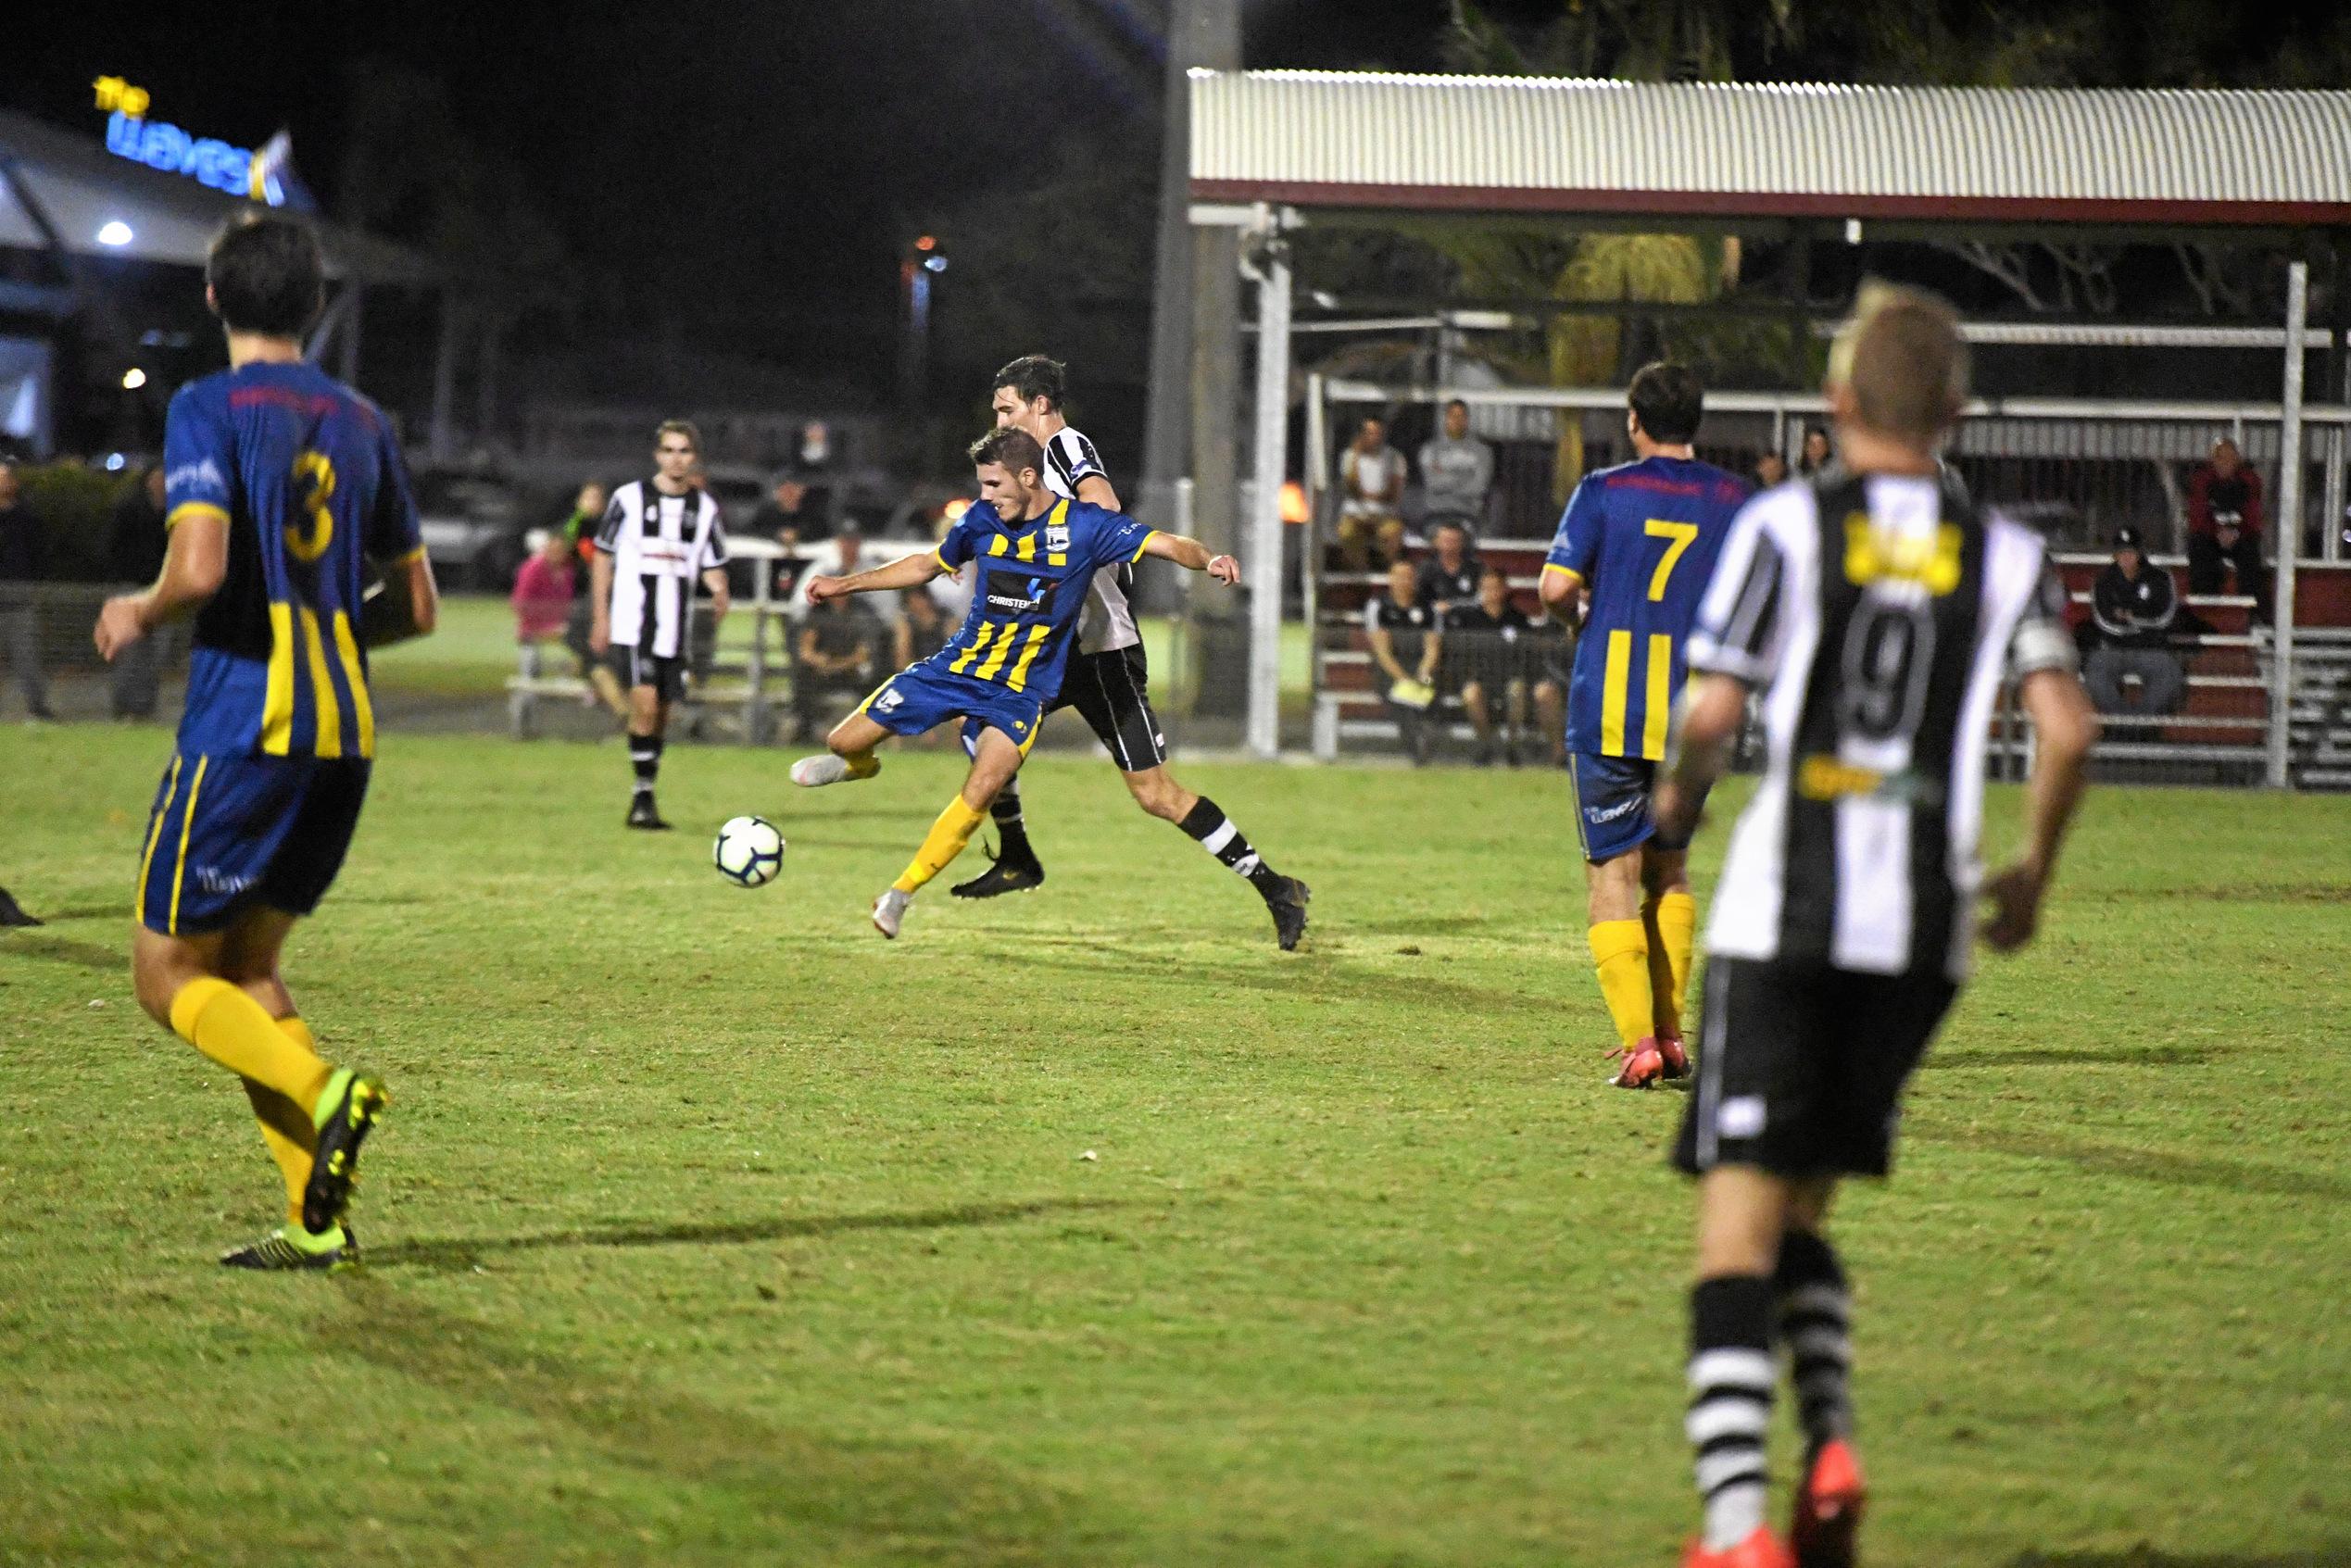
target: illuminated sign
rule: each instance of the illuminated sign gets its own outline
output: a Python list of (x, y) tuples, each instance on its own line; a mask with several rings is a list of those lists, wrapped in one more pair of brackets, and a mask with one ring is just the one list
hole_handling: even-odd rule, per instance
[(119, 77), (102, 76), (94, 82), (96, 107), (109, 114), (105, 143), (112, 153), (158, 169), (188, 176), (216, 189), (275, 206), (283, 204), (284, 194), (267, 148), (262, 155), (207, 137), (195, 137), (173, 124), (146, 119), (152, 94)]

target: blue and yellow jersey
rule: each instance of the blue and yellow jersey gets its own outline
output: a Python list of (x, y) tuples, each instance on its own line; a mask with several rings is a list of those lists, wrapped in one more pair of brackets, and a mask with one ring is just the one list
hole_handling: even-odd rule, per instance
[(397, 444), (385, 418), (371, 403), (308, 364), (255, 363), (206, 377), (182, 389), (170, 405), (165, 439), (167, 524), (176, 527), (195, 517), (217, 517), (228, 525), (227, 577), (197, 616), (179, 750), (185, 756), (237, 754), (332, 758), (371, 758), (375, 732), (365, 657), (358, 637), (364, 562), (404, 563), (421, 548), (416, 511)]
[(976, 679), (1049, 701), (1059, 694), (1070, 647), (1096, 570), (1137, 561), (1154, 531), (1118, 512), (1064, 497), (1037, 520), (1008, 525), (989, 502), (971, 506), (952, 527), (936, 552), (942, 565), (952, 571), (975, 561), (978, 577), (966, 621), (948, 645), (924, 662), (938, 671)]
[(1673, 702), (1685, 680), (1688, 634), (1718, 553), (1749, 488), (1733, 474), (1697, 460), (1656, 457), (1588, 474), (1569, 500), (1545, 563), (1545, 576), (1563, 572), (1581, 580), (1589, 596), (1588, 614), (1575, 653), (1565, 739), (1566, 750), (1599, 756), (1663, 759)]

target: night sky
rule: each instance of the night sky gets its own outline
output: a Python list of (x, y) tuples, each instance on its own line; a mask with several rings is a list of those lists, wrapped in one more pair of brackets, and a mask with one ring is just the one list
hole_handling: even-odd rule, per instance
[[(1161, 65), (1152, 54), (1164, 0), (847, 0), (840, 4), (547, 5), (525, 2), (455, 8), (292, 4), (213, 7), (49, 6), (37, 28), (10, 37), (0, 101), (69, 129), (102, 132), (88, 84), (100, 73), (121, 76), (153, 93), (152, 117), (248, 146), (290, 127), (298, 168), (331, 212), (337, 210), (353, 81), (388, 61), (443, 82), (459, 134), (515, 163), (535, 205), (623, 329), (651, 308), (693, 346), (845, 373), (886, 389), (899, 251), (932, 213), (1018, 186), (1024, 166), (1076, 139), (1124, 153), (1146, 169), (1155, 157)], [(1247, 0), (1245, 54), (1250, 66), (1432, 68), (1437, 65), (1444, 0)], [(1558, 0), (1532, 0), (1497, 14), (1555, 15)]]

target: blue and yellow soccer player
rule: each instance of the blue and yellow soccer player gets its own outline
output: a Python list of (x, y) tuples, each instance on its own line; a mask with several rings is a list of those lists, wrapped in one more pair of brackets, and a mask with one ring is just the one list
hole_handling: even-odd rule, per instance
[[(168, 553), (155, 585), (106, 602), (94, 638), (107, 659), (162, 623), (194, 613), (194, 644), (183, 718), (141, 848), (132, 980), (147, 1013), (241, 1077), (285, 1184), (288, 1223), (221, 1261), (254, 1269), (328, 1268), (356, 1260), (357, 1246), (343, 1224), (362, 1141), (387, 1101), (379, 1084), (323, 1060), (280, 974), (280, 952), (295, 921), (314, 909), (342, 864), (367, 790), (375, 737), (363, 646), (431, 631), (438, 605), (401, 458), (388, 421), (371, 404), (302, 360), (300, 339), (322, 302), (323, 263), (310, 231), (287, 218), (267, 214), (233, 220), (210, 246), (206, 297), (226, 330), (230, 369), (185, 386), (170, 403), (166, 428)], [(364, 560), (384, 571), (384, 592), (362, 607)]]
[(938, 547), (854, 576), (812, 576), (806, 593), (818, 605), (854, 593), (911, 589), (975, 562), (978, 578), (966, 622), (946, 646), (886, 682), (828, 735), (829, 754), (801, 759), (790, 771), (795, 782), (811, 787), (873, 777), (881, 768), (874, 749), (891, 734), (918, 735), (948, 719), (962, 718), (974, 758), (962, 789), (937, 819), (907, 870), (874, 904), (872, 922), (886, 937), (896, 938), (911, 897), (962, 852), (999, 790), (1018, 771), (1060, 687), (1095, 571), (1153, 555), (1233, 585), (1240, 579), (1238, 562), (1188, 537), (1153, 531), (1117, 511), (1055, 495), (1042, 476), (1046, 458), (1035, 436), (1008, 425), (984, 436), (970, 447), (981, 497), (955, 524)]
[(1687, 879), (1687, 837), (1665, 834), (1653, 820), (1650, 798), (1666, 749), (1672, 708), (1685, 679), (1686, 641), (1716, 558), (1748, 488), (1731, 474), (1694, 458), (1691, 445), (1703, 414), (1704, 388), (1690, 369), (1670, 361), (1645, 366), (1629, 384), (1627, 426), (1637, 460), (1584, 477), (1566, 508), (1541, 576), (1540, 597), (1578, 631), (1565, 739), (1588, 879), (1590, 945), (1603, 994), (1619, 1036), (1617, 1085), (1637, 1088), (1690, 1071), (1680, 1030), (1698, 915)]

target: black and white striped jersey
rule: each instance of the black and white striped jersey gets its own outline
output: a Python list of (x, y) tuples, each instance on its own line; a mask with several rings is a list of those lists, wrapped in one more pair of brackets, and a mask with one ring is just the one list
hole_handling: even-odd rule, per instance
[(1831, 471), (1757, 495), (1739, 514), (1715, 570), (1688, 648), (1691, 670), (1729, 674), (1758, 689), (1768, 755), (1764, 781), (1733, 832), (1715, 900), (1707, 947), (1716, 956), (1817, 962), (1864, 973), (1940, 972), (1963, 981), (1969, 964), (1987, 731), (2002, 675), (2074, 667), (2074, 646), (2065, 621), (2066, 596), (2037, 534), (1996, 512), (1979, 512), (1956, 487), (1922, 478)]
[(614, 493), (597, 537), (597, 547), (613, 558), (610, 625), (613, 645), (661, 658), (679, 658), (685, 650), (691, 607), (699, 573), (727, 563), (726, 541), (718, 503), (705, 492), (692, 489), (683, 495), (662, 495), (649, 480), (622, 484)]
[[(1079, 652), (1088, 655), (1119, 650), (1141, 641), (1129, 599), (1133, 580), (1131, 563), (1100, 568), (1095, 577), (1079, 627)], [(1057, 495), (1076, 500), (1078, 483), (1089, 476), (1108, 477), (1091, 443), (1076, 429), (1066, 425), (1044, 443), (1047, 484)]]

